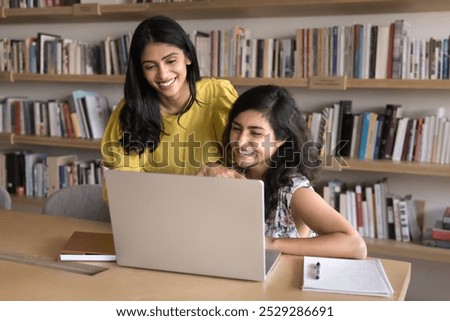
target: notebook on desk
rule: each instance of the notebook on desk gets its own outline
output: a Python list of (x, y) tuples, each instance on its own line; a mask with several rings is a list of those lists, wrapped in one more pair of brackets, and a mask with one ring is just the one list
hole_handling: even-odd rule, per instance
[(258, 180), (242, 180), (225, 178), (149, 173), (141, 173), (110, 170), (105, 175), (117, 261), (119, 265), (133, 267), (230, 278), (263, 281), (281, 253), (265, 250), (264, 222), (264, 191), (263, 182)]

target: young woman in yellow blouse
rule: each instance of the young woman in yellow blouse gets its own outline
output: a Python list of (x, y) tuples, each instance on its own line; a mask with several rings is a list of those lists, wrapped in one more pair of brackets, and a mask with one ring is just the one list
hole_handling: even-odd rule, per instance
[(176, 21), (164, 16), (156, 16), (142, 21), (135, 31), (131, 43), (124, 89), (124, 98), (113, 111), (102, 140), (102, 155), (105, 166), (110, 169), (185, 174), (195, 174), (203, 164), (212, 163), (221, 158), (222, 152), (220, 143), (230, 109), (238, 94), (229, 81), (210, 78), (201, 79), (195, 48), (182, 27)]

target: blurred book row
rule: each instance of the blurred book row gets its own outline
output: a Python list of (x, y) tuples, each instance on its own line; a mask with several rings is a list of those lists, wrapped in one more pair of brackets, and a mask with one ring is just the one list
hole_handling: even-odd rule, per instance
[[(289, 77), (309, 78), (315, 76), (331, 76), (363, 79), (450, 79), (449, 36), (440, 38), (434, 37), (416, 38), (411, 35), (411, 27), (408, 22), (399, 19), (384, 26), (367, 23), (357, 23), (345, 26), (298, 28), (290, 35), (282, 37), (253, 38), (249, 29), (238, 26), (227, 29), (218, 29), (209, 31), (195, 30), (188, 32), (196, 48), (202, 76), (223, 77)], [(11, 71), (16, 73), (73, 74), (93, 74), (118, 75), (125, 74), (132, 31), (116, 37), (108, 37), (98, 43), (88, 43), (79, 40), (65, 39), (59, 35), (40, 32), (25, 39), (0, 39), (0, 71)]]
[(110, 75), (118, 75), (125, 74), (131, 37), (131, 33), (124, 34), (114, 38), (108, 37), (98, 43), (89, 43), (82, 41), (64, 38), (59, 35), (41, 32), (38, 32), (36, 36), (31, 36), (24, 39), (18, 39), (0, 38), (0, 72), (6, 72), (10, 71), (15, 73), (89, 75), (97, 74)]
[(449, 79), (449, 36), (441, 38), (434, 37), (418, 38), (411, 34), (411, 26), (406, 20), (398, 19), (386, 25), (376, 25), (369, 23), (357, 23), (349, 25), (339, 25), (327, 27), (297, 28), (294, 34), (280, 38), (252, 38), (250, 30), (237, 25), (229, 30), (193, 31), (191, 36), (198, 53), (200, 64), (205, 75), (217, 77), (293, 77), (308, 78), (314, 76), (331, 76), (366, 79)]
[(71, 6), (75, 4), (100, 3), (98, 4), (115, 4), (138, 3), (162, 3), (181, 2), (204, 1), (206, 0), (0, 0), (0, 6), (4, 6), (6, 8), (46, 8), (60, 6)]
[(79, 160), (77, 155), (72, 155), (50, 156), (44, 153), (37, 153), (26, 150), (18, 150), (0, 153), (0, 180), (1, 186), (5, 187), (10, 194), (23, 196), (46, 197), (58, 190), (68, 186), (86, 184), (102, 184), (103, 174), (99, 160)]
[(111, 113), (111, 108), (106, 97), (100, 95), (96, 92), (91, 92), (78, 90), (71, 93), (67, 100), (50, 100), (44, 101), (36, 100), (32, 100), (22, 97), (7, 97), (0, 100), (0, 133), (13, 133), (19, 135), (29, 135), (59, 137), (94, 139), (101, 139), (108, 120)]
[(427, 228), (424, 232), (422, 243), (427, 246), (437, 247), (450, 249), (450, 207), (447, 207), (445, 210), (441, 220), (436, 221), (435, 225), (431, 228)]
[(374, 183), (359, 183), (351, 186), (338, 179), (330, 180), (327, 184), (323, 186), (323, 197), (327, 202), (347, 219), (361, 235), (368, 238), (389, 239), (405, 242), (415, 241), (420, 243), (422, 235), (422, 209), (423, 203), (414, 201), (411, 195), (399, 195), (389, 191), (388, 178), (384, 178)]
[(345, 156), (364, 160), (385, 159), (396, 161), (412, 161), (445, 165), (450, 164), (450, 110), (442, 107), (438, 108), (435, 114), (413, 117), (405, 115), (403, 107), (399, 104), (387, 104), (383, 111), (369, 111), (357, 113), (352, 111), (352, 100), (342, 100), (324, 108), (319, 112), (306, 113), (305, 117), (311, 130), (312, 140), (320, 143), (323, 147), (322, 153), (331, 156)]

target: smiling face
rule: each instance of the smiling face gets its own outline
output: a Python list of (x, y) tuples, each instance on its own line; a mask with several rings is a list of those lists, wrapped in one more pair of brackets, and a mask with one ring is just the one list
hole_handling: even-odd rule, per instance
[(253, 110), (247, 110), (237, 115), (232, 122), (230, 134), (230, 143), (233, 150), (234, 161), (241, 167), (248, 169), (254, 173), (258, 173), (258, 176), (262, 175), (267, 169), (270, 163), (270, 158), (284, 142), (277, 140), (270, 124), (266, 117), (260, 112)]
[(176, 99), (181, 96), (182, 97), (186, 95), (186, 91), (189, 94), (188, 84), (186, 80), (187, 70), (186, 66), (191, 63), (182, 50), (174, 46), (161, 43), (149, 43), (144, 49), (141, 56), (141, 63), (144, 76), (148, 82), (158, 93), (162, 99)]

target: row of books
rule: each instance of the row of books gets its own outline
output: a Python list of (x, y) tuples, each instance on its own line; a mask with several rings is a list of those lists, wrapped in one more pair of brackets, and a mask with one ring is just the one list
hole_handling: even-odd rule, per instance
[(201, 74), (205, 76), (220, 77), (283, 77), (287, 78), (294, 77), (295, 71), (295, 41), (294, 37), (277, 38), (270, 38), (250, 39), (250, 30), (237, 26), (227, 30), (213, 30), (209, 32), (193, 31), (190, 35), (196, 49), (201, 70)]
[(80, 3), (80, 0), (4, 0), (4, 2), (3, 6), (6, 8), (18, 9), (19, 8), (42, 8), (60, 6), (68, 6), (72, 5), (76, 3)]
[(330, 180), (323, 188), (323, 197), (327, 202), (347, 219), (361, 235), (368, 238), (389, 239), (405, 242), (415, 241), (420, 243), (422, 234), (420, 227), (417, 206), (411, 195), (400, 196), (389, 191), (387, 178), (384, 178), (374, 183), (356, 184), (353, 186), (349, 186), (342, 181), (337, 179)]
[(215, 30), (208, 32), (193, 31), (192, 37), (198, 53), (200, 64), (203, 68), (204, 75), (218, 77), (296, 77), (305, 78), (316, 76), (333, 76), (366, 79), (372, 78), (381, 79), (449, 79), (449, 36), (441, 39), (433, 37), (426, 39), (415, 38), (410, 35), (411, 25), (403, 20), (397, 20), (385, 26), (373, 25), (369, 23), (340, 26), (308, 28), (299, 28), (292, 37), (252, 39), (248, 29), (236, 26), (228, 30)]
[[(306, 78), (314, 76), (334, 76), (366, 79), (370, 78), (383, 79), (449, 79), (450, 75), (449, 37), (421, 39), (415, 38), (410, 35), (411, 26), (405, 20), (396, 20), (389, 25), (355, 24), (347, 26), (340, 26), (309, 28), (300, 28), (291, 36), (280, 38), (252, 38), (248, 29), (238, 26), (227, 29), (213, 30), (208, 32), (195, 30), (189, 34), (196, 48), (202, 75), (216, 77), (295, 77)], [(80, 41), (64, 39), (60, 36), (39, 32), (37, 36), (19, 40), (15, 39), (0, 39), (0, 71), (12, 71), (18, 73), (95, 74), (116, 75), (125, 74), (131, 36), (131, 32), (115, 38), (109, 37), (97, 44), (90, 44)]]
[(3, 6), (6, 8), (42, 8), (60, 6), (70, 6), (74, 4), (92, 3), (109, 4), (132, 3), (161, 3), (180, 2), (203, 1), (205, 0), (98, 0), (94, 1), (90, 0), (0, 0), (0, 7)]
[(398, 104), (387, 104), (382, 112), (370, 112), (352, 113), (352, 101), (343, 100), (324, 108), (319, 112), (314, 112), (306, 115), (307, 121), (310, 128), (313, 140), (318, 142), (324, 147), (322, 153), (333, 157), (337, 155), (369, 160), (378, 159), (390, 159), (396, 161), (413, 161), (446, 165), (450, 164), (450, 119), (448, 114), (450, 110), (442, 107), (438, 108), (435, 114), (418, 117), (410, 117), (403, 115), (403, 107)]
[(324, 28), (304, 28), (297, 31), (297, 46), (299, 69), (299, 76), (304, 78), (314, 76), (345, 76), (360, 79), (390, 79), (449, 79), (449, 37), (440, 39), (433, 37), (422, 39), (414, 38), (410, 33), (411, 25), (403, 20), (396, 20), (388, 25), (374, 25), (370, 23), (328, 27)]
[(115, 38), (108, 37), (99, 43), (88, 43), (81, 41), (64, 38), (58, 35), (40, 32), (35, 36), (28, 37), (24, 39), (18, 39), (0, 38), (0, 72), (7, 72), (41, 74), (64, 74), (87, 75), (97, 74), (112, 75), (118, 75), (125, 74), (131, 38), (131, 33), (124, 34)]
[(39, 197), (46, 197), (58, 190), (68, 186), (86, 184), (101, 184), (103, 179), (103, 172), (99, 160), (78, 160), (76, 155), (49, 156), (44, 153), (37, 153), (26, 150), (18, 150), (0, 153), (0, 184), (11, 194)]
[(423, 236), (422, 243), (427, 246), (437, 247), (450, 249), (450, 207), (447, 207), (445, 210), (441, 220), (437, 220), (434, 226), (425, 230)]
[(98, 94), (97, 92), (91, 92), (78, 90), (71, 93), (67, 100), (62, 101), (54, 100), (41, 101), (37, 100), (31, 100), (21, 97), (7, 97), (0, 100), (0, 133), (13, 133), (19, 135), (29, 135), (59, 137), (94, 139), (101, 139), (110, 115), (111, 111), (107, 98)]

